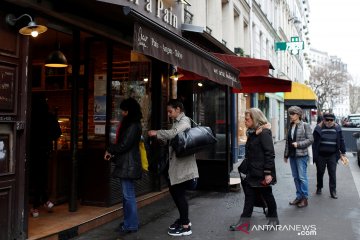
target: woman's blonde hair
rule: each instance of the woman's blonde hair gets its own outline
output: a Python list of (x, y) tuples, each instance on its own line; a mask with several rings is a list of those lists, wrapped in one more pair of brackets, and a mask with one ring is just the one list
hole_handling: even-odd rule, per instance
[(260, 109), (256, 108), (250, 108), (245, 111), (245, 117), (248, 113), (249, 115), (253, 121), (254, 125), (255, 130), (256, 129), (263, 125), (268, 123), (268, 121), (266, 117)]

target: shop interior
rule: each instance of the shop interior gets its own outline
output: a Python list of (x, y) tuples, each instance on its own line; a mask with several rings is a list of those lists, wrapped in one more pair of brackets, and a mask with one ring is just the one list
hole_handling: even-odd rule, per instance
[[(49, 155), (48, 178), (48, 192), (49, 198), (55, 205), (55, 212), (49, 213), (43, 208), (39, 207), (39, 217), (34, 218), (30, 213), (35, 188), (31, 173), (29, 174), (28, 203), (29, 214), (28, 229), (29, 239), (38, 235), (46, 236), (49, 224), (58, 230), (70, 228), (69, 221), (60, 221), (72, 215), (72, 221), (84, 221), (104, 214), (118, 208), (118, 204), (121, 200), (120, 184), (114, 180), (109, 180), (112, 165), (102, 159), (106, 145), (115, 141), (117, 128), (121, 118), (119, 106), (122, 100), (130, 96), (139, 101), (143, 112), (143, 132), (147, 131), (150, 125), (151, 103), (151, 62), (149, 58), (131, 51), (130, 47), (118, 44), (111, 43), (85, 32), (79, 32), (80, 44), (74, 43), (73, 32), (69, 29), (54, 25), (44, 33), (35, 38), (30, 38), (29, 49), (30, 55), (29, 73), (31, 85), (31, 94), (32, 104), (37, 104), (39, 99), (44, 99), (48, 106), (49, 112), (55, 115), (61, 128), (61, 136), (52, 145), (52, 150)], [(68, 207), (73, 188), (73, 152), (74, 144), (72, 138), (76, 139), (77, 156), (76, 181), (76, 216), (72, 214)], [(136, 186), (138, 196), (151, 191), (151, 182), (149, 176), (145, 176)], [(77, 119), (77, 128), (72, 130), (73, 107), (78, 110)], [(62, 67), (45, 66), (54, 59), (66, 65)], [(73, 65), (77, 58), (79, 62), (78, 72), (74, 72)], [(36, 118), (32, 117), (30, 129), (35, 126)], [(111, 75), (112, 81), (108, 81), (107, 75)], [(35, 160), (30, 157), (29, 166)], [(77, 100), (73, 101), (75, 91)], [(74, 48), (75, 44), (79, 45), (78, 49)], [(28, 139), (34, 139), (35, 134)], [(111, 101), (107, 96), (111, 94)], [(32, 105), (32, 110), (37, 107)], [(31, 165), (27, 169), (31, 171)]]

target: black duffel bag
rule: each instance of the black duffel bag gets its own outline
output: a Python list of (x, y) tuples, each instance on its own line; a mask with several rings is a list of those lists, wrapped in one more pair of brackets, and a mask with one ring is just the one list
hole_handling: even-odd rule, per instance
[(191, 128), (177, 134), (175, 138), (171, 140), (170, 144), (175, 152), (177, 157), (182, 157), (190, 155), (202, 150), (210, 145), (215, 144), (217, 140), (212, 131), (210, 127), (197, 125), (197, 126)]

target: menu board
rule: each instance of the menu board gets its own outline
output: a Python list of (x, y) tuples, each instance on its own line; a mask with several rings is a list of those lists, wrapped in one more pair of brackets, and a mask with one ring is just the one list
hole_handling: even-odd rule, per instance
[(0, 67), (0, 110), (7, 111), (12, 111), (14, 107), (14, 98), (15, 100), (14, 93), (14, 78), (15, 76), (14, 71), (4, 67)]

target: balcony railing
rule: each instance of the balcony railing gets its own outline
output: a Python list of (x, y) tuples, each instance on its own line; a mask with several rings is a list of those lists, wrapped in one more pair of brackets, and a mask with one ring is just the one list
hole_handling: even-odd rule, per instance
[(184, 9), (184, 20), (185, 24), (192, 24), (193, 18), (194, 15), (189, 11), (186, 9)]

